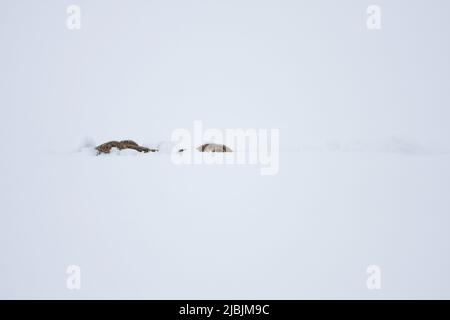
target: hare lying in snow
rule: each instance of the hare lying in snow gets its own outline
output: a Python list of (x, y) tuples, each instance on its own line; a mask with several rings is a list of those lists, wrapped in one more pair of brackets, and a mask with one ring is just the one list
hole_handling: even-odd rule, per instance
[(140, 146), (135, 142), (131, 140), (123, 140), (121, 141), (111, 141), (100, 145), (95, 148), (98, 152), (97, 154), (106, 153), (110, 153), (110, 152), (112, 148), (116, 148), (120, 150), (127, 149), (132, 149), (137, 151), (146, 153), (149, 152), (154, 152), (158, 151), (158, 150)]
[(204, 144), (197, 148), (198, 151), (205, 152), (233, 152), (230, 148), (222, 144), (208, 143), (206, 144)]

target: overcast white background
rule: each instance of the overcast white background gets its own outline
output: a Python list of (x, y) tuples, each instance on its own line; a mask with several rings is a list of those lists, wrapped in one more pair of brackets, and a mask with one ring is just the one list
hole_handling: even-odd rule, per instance
[[(110, 1), (43, 1), (0, 0), (0, 298), (351, 298), (450, 298), (450, 195), (450, 25), (448, 1), (350, 1), (224, 0)], [(192, 128), (194, 119), (211, 128), (280, 128), (280, 173), (266, 178), (251, 166), (173, 166), (168, 156), (130, 157), (92, 157), (75, 152), (86, 136), (100, 143), (115, 139), (132, 139), (150, 144), (169, 139), (173, 129)], [(66, 288), (66, 267), (72, 263), (82, 267), (82, 290), (72, 292)], [(366, 288), (366, 267), (371, 264), (381, 265), (383, 289), (373, 292)], [(382, 9), (382, 30), (371, 31), (366, 28), (367, 6), (377, 3)], [(68, 31), (66, 7), (72, 4), (81, 6), (81, 30)]]

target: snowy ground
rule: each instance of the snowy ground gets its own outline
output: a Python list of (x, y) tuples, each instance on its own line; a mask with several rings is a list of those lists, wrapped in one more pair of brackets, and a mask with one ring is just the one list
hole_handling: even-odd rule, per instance
[[(356, 0), (201, 0), (74, 0), (1, 0), (0, 15), (0, 298), (204, 298), (264, 299), (287, 298), (450, 298), (450, 37), (449, 0), (379, 0), (381, 29), (368, 29), (368, 6), (373, 3)], [(96, 145), (113, 139), (132, 139), (143, 145), (158, 146), (158, 141), (169, 140), (176, 129), (191, 130), (196, 119), (210, 129), (280, 130), (279, 174), (263, 176), (258, 165), (174, 165), (168, 152), (143, 154), (128, 151), (96, 157), (91, 149), (78, 149), (85, 134), (94, 138)], [(70, 290), (66, 287), (69, 264), (81, 267), (81, 290)], [(368, 265), (381, 267), (381, 290), (367, 290)], [(69, 29), (70, 5), (80, 6), (80, 29)]]
[[(326, 151), (281, 152), (279, 175), (261, 176), (256, 166), (174, 165), (167, 154), (93, 156), (83, 152), (54, 155), (40, 155), (33, 159), (22, 159), (20, 163), (9, 155), (3, 156), (2, 184), (7, 187), (1, 196), (2, 214), (0, 250), (2, 254), (0, 297), (5, 298), (262, 298), (449, 298), (450, 236), (448, 229), (450, 222), (450, 157), (446, 155), (414, 155), (395, 152), (344, 152)], [(80, 265), (82, 272), (82, 290), (67, 291), (65, 269), (70, 264)], [(371, 291), (366, 288), (366, 267), (373, 263), (382, 267), (382, 290)]]

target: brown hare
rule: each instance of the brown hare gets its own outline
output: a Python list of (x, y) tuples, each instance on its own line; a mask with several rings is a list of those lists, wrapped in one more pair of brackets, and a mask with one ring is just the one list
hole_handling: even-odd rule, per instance
[(203, 152), (233, 152), (233, 150), (226, 146), (222, 144), (208, 143), (206, 144), (204, 144), (197, 148), (198, 151)]
[(137, 151), (146, 153), (149, 152), (157, 152), (158, 150), (140, 146), (135, 142), (132, 140), (124, 140), (120, 141), (111, 141), (100, 145), (95, 148), (98, 152), (97, 155), (104, 153), (109, 154), (112, 148), (116, 148), (120, 150), (127, 149), (132, 149)]

